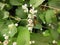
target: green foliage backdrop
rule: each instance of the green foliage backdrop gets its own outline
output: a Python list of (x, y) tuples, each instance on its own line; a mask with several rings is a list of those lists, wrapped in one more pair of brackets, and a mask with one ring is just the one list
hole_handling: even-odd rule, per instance
[(0, 0), (0, 45), (60, 45), (60, 0)]

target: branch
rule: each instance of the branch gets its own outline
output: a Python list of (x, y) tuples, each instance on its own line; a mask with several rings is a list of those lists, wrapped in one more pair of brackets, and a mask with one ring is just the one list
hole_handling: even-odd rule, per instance
[(47, 7), (53, 9), (57, 11), (60, 11), (60, 9), (49, 6), (43, 5), (40, 6)]
[(18, 17), (16, 17), (11, 16), (9, 17), (17, 21), (24, 20), (28, 20), (26, 19), (22, 19)]

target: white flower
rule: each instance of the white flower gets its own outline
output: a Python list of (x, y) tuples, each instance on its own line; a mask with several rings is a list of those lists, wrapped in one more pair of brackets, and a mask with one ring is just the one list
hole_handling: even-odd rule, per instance
[(17, 43), (15, 42), (13, 42), (13, 45), (17, 45)]
[(28, 14), (28, 18), (32, 18), (32, 15), (30, 14)]
[(28, 12), (28, 8), (27, 7), (24, 11), (24, 12)]
[(2, 43), (0, 40), (0, 45)]
[(56, 39), (55, 41), (54, 39), (52, 43), (54, 44), (57, 43)]
[(30, 13), (33, 14), (37, 13), (37, 10), (33, 10), (35, 9), (34, 8), (30, 9)]
[(32, 15), (35, 17), (36, 17), (36, 15)]
[(43, 23), (45, 24), (47, 22), (44, 21)]
[(6, 35), (7, 34), (3, 34), (4, 38)]
[(3, 42), (3, 45), (8, 45), (8, 42), (10, 41), (6, 40)]
[(24, 12), (28, 12), (27, 4), (23, 4), (25, 5), (22, 5), (22, 9), (24, 9)]
[(35, 10), (34, 13), (37, 13), (37, 10)]
[(32, 41), (33, 45), (35, 42), (36, 41)]
[(33, 19), (38, 16), (34, 15), (33, 14)]
[(10, 34), (11, 34), (11, 31), (7, 32)]
[(32, 31), (32, 28), (34, 27), (27, 27), (29, 28), (27, 29)]
[(5, 37), (3, 38), (7, 40), (9, 37), (9, 35), (8, 37), (5, 33), (3, 36)]
[(30, 44), (33, 44), (31, 43), (33, 42), (29, 41)]
[(29, 24), (32, 24), (33, 22), (33, 20), (32, 19), (28, 19)]
[(60, 17), (57, 18), (60, 19)]
[(22, 5), (22, 9), (25, 9), (23, 10), (27, 9), (27, 4), (23, 4), (25, 5)]
[(29, 27), (33, 27), (35, 25), (33, 23), (31, 24), (26, 25)]
[(42, 31), (44, 29), (41, 28), (40, 30)]
[(7, 40), (9, 37), (10, 36), (7, 36), (3, 37)]
[(14, 24), (9, 24), (8, 26), (9, 28), (13, 28)]
[(51, 24), (48, 25), (51, 26)]
[(45, 34), (45, 32), (42, 33)]
[(30, 4), (30, 7), (32, 7), (32, 4)]
[(18, 26), (17, 22), (15, 25), (16, 26)]
[(23, 1), (24, 1), (25, 0), (23, 0)]

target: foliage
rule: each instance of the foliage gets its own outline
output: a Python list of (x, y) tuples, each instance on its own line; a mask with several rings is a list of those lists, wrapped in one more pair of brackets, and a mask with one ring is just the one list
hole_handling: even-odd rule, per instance
[[(60, 45), (60, 38), (59, 40), (60, 34), (60, 5), (59, 7), (60, 3), (60, 0), (0, 0), (0, 45), (54, 45)], [(35, 40), (35, 44), (34, 44), (34, 40), (33, 43), (31, 44), (32, 39), (33, 41), (34, 39)]]

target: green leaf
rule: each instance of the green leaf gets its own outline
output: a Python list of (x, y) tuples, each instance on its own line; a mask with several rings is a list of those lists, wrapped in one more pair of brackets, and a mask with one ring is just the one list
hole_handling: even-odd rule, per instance
[[(14, 23), (11, 23), (10, 19), (9, 21), (7, 21), (5, 20), (6, 22), (4, 22), (2, 21), (2, 22), (0, 22), (0, 24), (1, 26), (0, 26), (0, 31), (3, 36), (5, 34), (11, 37), (13, 37), (17, 33), (17, 29), (16, 26), (14, 25)], [(13, 25), (10, 28), (9, 25)], [(3, 23), (2, 23), (3, 22)], [(10, 33), (9, 32), (10, 32)]]
[(0, 19), (5, 19), (9, 17), (9, 12), (7, 11), (0, 10)]
[(57, 19), (56, 20), (56, 16), (53, 10), (47, 10), (45, 17), (46, 21), (48, 24), (51, 23), (56, 23)]
[(0, 2), (0, 10), (2, 10), (5, 6), (6, 4)]
[(6, 10), (10, 10), (13, 6), (9, 4), (5, 4), (7, 5), (3, 8)]
[(44, 36), (40, 33), (32, 33), (31, 36), (31, 42), (32, 40), (36, 42), (35, 43), (31, 45), (49, 45), (49, 44), (52, 40), (50, 36)]
[(10, 0), (10, 4), (13, 5), (17, 5), (18, 6), (22, 4), (23, 0)]
[(10, 27), (8, 33), (10, 31), (12, 33), (8, 34), (11, 38), (12, 37), (17, 33), (17, 29), (15, 25), (13, 24), (11, 25), (13, 25), (11, 29)]
[(15, 38), (10, 38), (10, 40), (8, 44), (8, 45), (12, 45), (14, 41), (15, 43), (17, 38), (13, 37)]
[(21, 7), (20, 6), (17, 10), (16, 8), (16, 16), (20, 18), (25, 19), (27, 18), (27, 15)]
[(45, 22), (45, 13), (41, 13), (39, 16), (42, 21)]
[(0, 41), (4, 41), (4, 38), (2, 34), (1, 33), (0, 31)]
[(60, 8), (60, 0), (52, 0), (50, 1), (49, 2), (49, 6), (51, 6), (55, 8)]
[(5, 11), (4, 10), (4, 15), (3, 19), (10, 17), (9, 16), (9, 12)]
[(41, 29), (42, 27), (42, 25), (38, 23), (33, 27), (36, 29)]
[(60, 33), (60, 27), (57, 29), (58, 33)]
[(57, 40), (59, 36), (59, 32), (58, 34), (57, 30), (50, 30), (50, 33), (53, 39)]
[(30, 4), (34, 5), (33, 6), (33, 7), (37, 7), (42, 4), (45, 0), (30, 0)]
[(29, 45), (30, 37), (30, 35), (28, 29), (25, 27), (21, 27), (21, 26), (17, 29), (21, 31), (19, 32), (17, 40), (17, 45)]
[(27, 20), (21, 20), (19, 23), (20, 26), (26, 26), (28, 24)]

